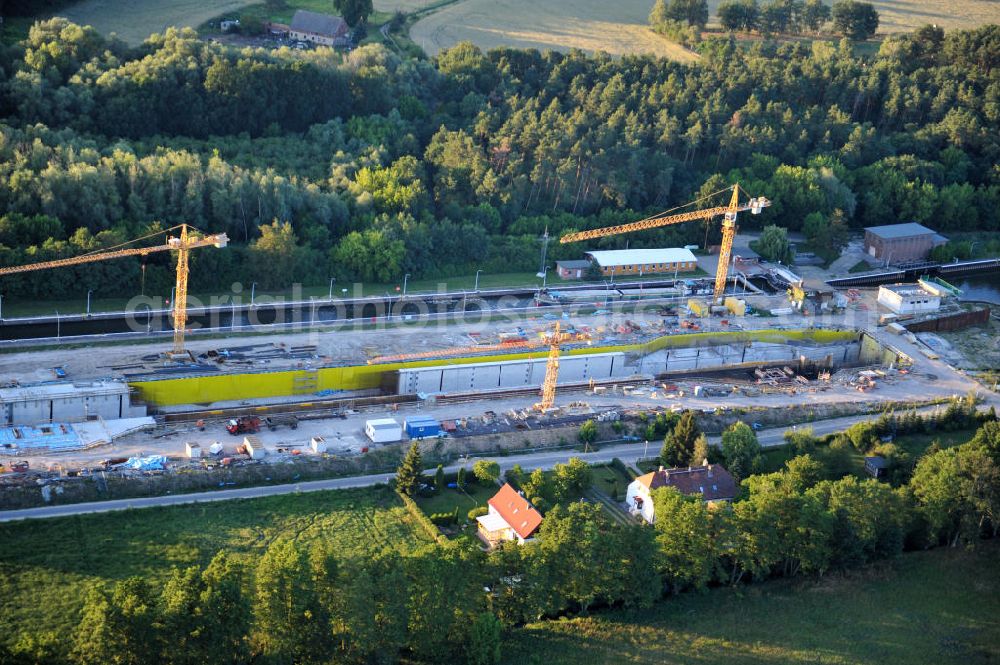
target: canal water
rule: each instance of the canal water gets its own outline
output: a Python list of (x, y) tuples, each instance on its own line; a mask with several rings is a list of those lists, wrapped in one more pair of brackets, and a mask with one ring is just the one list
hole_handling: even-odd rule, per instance
[(961, 300), (982, 301), (1000, 305), (1000, 273), (988, 273), (968, 277), (954, 278), (951, 282), (962, 291)]

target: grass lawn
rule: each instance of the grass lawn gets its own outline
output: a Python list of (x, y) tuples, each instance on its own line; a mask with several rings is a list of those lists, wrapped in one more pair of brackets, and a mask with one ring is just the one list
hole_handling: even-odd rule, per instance
[(860, 260), (847, 271), (852, 274), (859, 273), (867, 272), (873, 269), (871, 265), (865, 260)]
[(790, 664), (817, 663), (843, 665), (880, 664), (926, 665), (992, 663), (1000, 661), (1000, 542), (983, 542), (976, 551), (941, 549), (906, 554), (895, 561), (845, 575), (829, 575), (825, 578), (767, 582), (751, 587), (715, 589), (703, 594), (688, 593), (662, 602), (649, 611), (614, 611), (577, 619), (536, 622), (513, 632), (504, 648), (505, 662), (585, 665), (611, 663), (646, 664)]
[(632, 479), (611, 465), (603, 465), (601, 466), (592, 466), (593, 481), (591, 486), (614, 498), (612, 489), (617, 488), (617, 496), (624, 497), (626, 488), (630, 483)]
[(251, 567), (273, 540), (288, 537), (304, 543), (320, 538), (332, 541), (343, 555), (390, 549), (405, 551), (430, 542), (425, 532), (416, 524), (395, 493), (384, 485), (365, 489), (313, 493), (42, 520), (0, 525), (0, 640), (15, 640), (19, 630), (70, 632), (77, 622), (77, 614), (89, 585), (95, 582), (108, 583), (136, 575), (162, 582), (171, 568), (207, 563), (218, 550), (226, 547)]
[[(2, 302), (2, 313), (5, 318), (11, 318), (38, 315), (53, 315), (56, 311), (68, 315), (86, 313), (86, 295), (77, 298), (46, 301), (4, 298)], [(475, 274), (447, 278), (420, 280), (407, 280), (407, 294), (470, 290), (476, 286)], [(403, 279), (396, 283), (357, 283), (345, 284), (333, 283), (334, 298), (370, 296), (401, 293)], [(515, 287), (539, 287), (542, 281), (533, 273), (515, 273), (493, 274), (481, 273), (479, 279), (479, 290)], [(325, 299), (330, 295), (330, 283), (320, 285), (304, 286), (299, 289), (270, 290), (254, 289), (254, 298)], [(103, 297), (98, 293), (93, 293), (91, 301), (91, 313), (123, 311), (130, 299), (140, 295), (136, 293), (126, 297)], [(230, 304), (230, 293), (201, 293), (189, 293), (189, 305)], [(250, 282), (236, 296), (241, 303), (250, 303)], [(169, 299), (170, 291), (163, 293), (147, 292), (147, 296), (162, 303)], [(553, 280), (551, 284), (562, 283), (561, 280)], [(343, 293), (342, 288), (348, 288), (347, 294)]]
[(936, 440), (942, 448), (946, 448), (963, 444), (972, 439), (977, 430), (972, 428), (967, 430), (945, 431), (937, 431), (919, 434), (902, 435), (896, 438), (894, 443), (908, 452), (914, 460), (920, 457), (929, 446)]
[[(457, 507), (459, 511), (459, 523), (465, 520), (468, 511), (474, 508), (487, 505), (488, 499), (495, 495), (499, 488), (495, 485), (485, 485), (471, 482), (467, 482), (465, 490), (447, 488), (439, 494), (428, 497), (417, 497), (416, 501), (418, 505), (427, 515), (452, 512)], [(454, 478), (448, 478), (448, 482), (454, 482)]]

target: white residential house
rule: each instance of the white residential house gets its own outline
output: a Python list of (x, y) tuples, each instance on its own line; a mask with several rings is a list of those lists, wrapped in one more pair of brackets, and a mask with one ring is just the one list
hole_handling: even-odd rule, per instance
[(492, 547), (503, 541), (516, 541), (522, 544), (531, 539), (542, 523), (542, 516), (533, 506), (510, 485), (505, 483), (497, 493), (488, 501), (489, 511), (486, 515), (477, 518), (479, 534)]
[(658, 471), (650, 472), (638, 477), (628, 486), (626, 496), (627, 507), (632, 514), (640, 515), (651, 525), (655, 520), (652, 491), (660, 487), (675, 486), (682, 494), (699, 495), (708, 503), (734, 499), (737, 493), (736, 482), (726, 469), (719, 464), (706, 464), (701, 466), (667, 469), (660, 467)]

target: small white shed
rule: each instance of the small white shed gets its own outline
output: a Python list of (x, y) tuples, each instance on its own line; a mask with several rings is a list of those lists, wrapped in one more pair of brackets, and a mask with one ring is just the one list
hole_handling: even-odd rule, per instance
[(327, 452), (328, 447), (325, 439), (321, 436), (311, 437), (310, 444), (310, 448), (316, 453), (323, 453)]
[(372, 442), (377, 443), (392, 443), (402, 441), (402, 427), (394, 418), (384, 418), (382, 419), (374, 419), (366, 421), (365, 428), (365, 433)]
[(187, 442), (185, 448), (186, 446), (186, 454), (189, 458), (194, 459), (202, 457), (202, 451), (200, 445), (196, 443), (191, 442)]

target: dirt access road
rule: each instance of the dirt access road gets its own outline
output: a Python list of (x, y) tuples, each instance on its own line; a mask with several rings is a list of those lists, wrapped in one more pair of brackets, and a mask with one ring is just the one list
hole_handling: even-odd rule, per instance
[[(198, 493), (71, 504), (0, 512), (0, 522), (27, 519), (35, 519), (204, 502), (255, 498), (303, 492), (336, 490), (369, 486), (388, 483), (396, 474), (384, 473), (289, 484), (245, 488)], [(617, 457), (626, 464), (634, 466), (638, 460), (658, 453), (658, 443), (631, 443), (606, 446), (595, 452), (583, 453), (572, 450), (561, 450), (497, 457), (487, 456), (474, 458), (495, 460), (504, 472), (517, 464), (527, 469), (542, 468), (547, 470), (576, 456), (590, 464), (608, 463)], [(823, 435), (840, 431), (861, 420), (865, 420), (869, 416), (855, 416), (809, 423), (816, 435)], [(761, 430), (758, 436), (763, 447), (781, 446), (786, 428)], [(455, 473), (460, 468), (469, 466), (472, 458), (464, 458), (463, 463), (445, 467), (445, 473)], [(708, 437), (711, 443), (719, 444), (719, 437)], [(928, 414), (937, 408), (930, 407), (920, 411)], [(427, 475), (433, 475), (436, 469), (427, 469)]]

